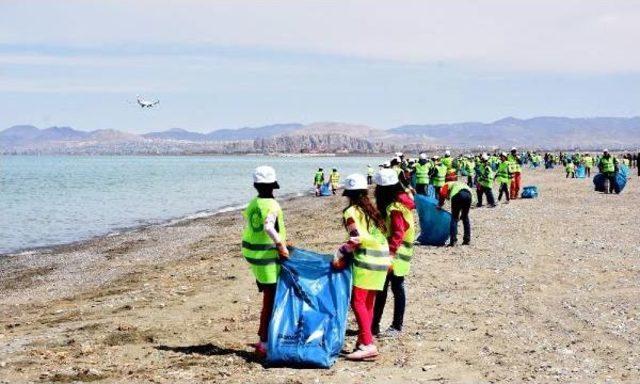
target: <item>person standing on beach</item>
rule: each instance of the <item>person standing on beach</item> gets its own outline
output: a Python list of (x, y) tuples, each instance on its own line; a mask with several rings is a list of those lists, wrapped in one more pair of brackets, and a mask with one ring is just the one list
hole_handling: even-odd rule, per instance
[(368, 164), (367, 167), (367, 183), (368, 185), (372, 185), (373, 184), (374, 170), (370, 164)]
[(594, 160), (592, 156), (590, 154), (586, 153), (582, 158), (582, 162), (585, 168), (585, 171), (586, 177), (591, 177), (591, 168), (592, 168), (594, 164)]
[(493, 193), (494, 175), (493, 170), (489, 162), (489, 157), (486, 153), (481, 155), (477, 175), (477, 196), (478, 200), (477, 205), (478, 208), (483, 206), (483, 196), (485, 194), (489, 207), (496, 207)]
[(430, 168), (429, 173), (430, 181), (434, 188), (436, 196), (439, 194), (439, 190), (446, 181), (447, 167), (445, 164), (443, 164), (438, 156), (434, 156), (432, 159), (434, 165)]
[(320, 196), (320, 191), (325, 179), (325, 174), (324, 176), (323, 168), (319, 168), (316, 172), (314, 176), (314, 180), (315, 194), (316, 196)]
[(429, 182), (429, 171), (431, 167), (431, 163), (428, 162), (427, 153), (420, 153), (418, 163), (414, 164), (414, 169), (416, 181), (416, 185), (415, 189), (417, 194), (426, 195)]
[(457, 181), (448, 182), (440, 189), (439, 202), (438, 208), (442, 208), (447, 199), (451, 201), (451, 214), (452, 216), (450, 226), (450, 242), (448, 246), (453, 247), (457, 244), (458, 224), (460, 218), (463, 223), (463, 240), (462, 245), (469, 245), (471, 237), (471, 226), (469, 218), (469, 213), (472, 202), (472, 195), (471, 188), (465, 183)]
[(337, 169), (338, 168), (333, 168), (331, 173), (330, 174), (330, 179), (331, 187), (333, 195), (336, 195), (336, 191), (338, 190), (340, 182), (340, 175)]
[(507, 154), (503, 152), (500, 156), (500, 162), (496, 174), (496, 179), (499, 185), (499, 190), (498, 201), (500, 201), (504, 193), (506, 200), (506, 204), (508, 204), (510, 200), (510, 195), (509, 188), (511, 179), (511, 175), (510, 168), (511, 163), (508, 161)]
[(258, 196), (250, 201), (243, 214), (246, 221), (242, 238), (242, 254), (250, 266), (257, 283), (258, 289), (263, 295), (263, 300), (258, 333), (259, 340), (254, 346), (256, 354), (261, 358), (266, 357), (266, 345), (268, 338), (268, 328), (272, 314), (276, 289), (276, 284), (280, 270), (279, 261), (289, 258), (289, 254), (286, 244), (286, 233), (283, 212), (279, 204), (275, 199), (273, 193), (274, 189), (279, 189), (275, 171), (271, 166), (261, 166), (256, 168), (253, 175), (254, 187), (258, 191)]
[(616, 174), (618, 171), (619, 165), (618, 160), (609, 153), (608, 149), (604, 149), (603, 154), (600, 158), (597, 164), (600, 171), (608, 181), (608, 191), (604, 191), (609, 193), (613, 193), (615, 189), (615, 182)]
[(522, 159), (518, 154), (516, 147), (513, 147), (510, 152), (508, 159), (512, 166), (511, 178), (510, 189), (510, 199), (517, 199), (519, 196), (521, 185)]
[(380, 323), (387, 299), (387, 292), (390, 284), (394, 299), (394, 305), (393, 320), (391, 325), (382, 336), (390, 338), (397, 337), (402, 330), (406, 301), (406, 294), (404, 280), (410, 269), (410, 262), (413, 255), (413, 244), (415, 237), (415, 224), (413, 212), (415, 205), (412, 199), (403, 189), (395, 172), (388, 170), (382, 170), (376, 176), (376, 184), (375, 195), (377, 208), (386, 222), (386, 235), (389, 246), (389, 252), (393, 263), (387, 274), (383, 289), (377, 292), (375, 302), (372, 329), (373, 335), (380, 335)]
[(345, 357), (350, 360), (360, 361), (375, 359), (379, 354), (372, 335), (372, 325), (375, 301), (377, 292), (383, 290), (388, 270), (391, 265), (387, 240), (384, 234), (386, 230), (384, 220), (368, 197), (368, 188), (365, 176), (358, 174), (352, 174), (345, 179), (343, 196), (347, 197), (349, 202), (343, 213), (343, 223), (347, 232), (348, 240), (337, 250), (332, 264), (334, 268), (338, 269), (346, 267), (348, 261), (352, 265), (353, 277), (352, 306), (358, 326), (358, 336), (355, 350)]

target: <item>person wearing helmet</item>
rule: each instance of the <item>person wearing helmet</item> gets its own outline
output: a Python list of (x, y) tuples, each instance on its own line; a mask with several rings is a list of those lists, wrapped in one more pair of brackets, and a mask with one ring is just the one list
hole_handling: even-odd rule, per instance
[(496, 207), (492, 190), (494, 181), (494, 175), (492, 167), (489, 163), (489, 157), (487, 154), (483, 154), (480, 159), (477, 175), (477, 199), (478, 197), (477, 207), (483, 207), (483, 195), (486, 196), (489, 207)]
[(340, 175), (337, 169), (338, 168), (333, 168), (331, 173), (330, 174), (329, 178), (330, 178), (331, 187), (333, 195), (336, 195), (336, 191), (338, 190), (340, 182)]
[(279, 261), (289, 258), (289, 252), (286, 245), (286, 233), (283, 212), (280, 206), (274, 197), (273, 191), (279, 188), (274, 168), (268, 166), (261, 166), (256, 168), (253, 174), (254, 187), (259, 195), (251, 200), (243, 213), (245, 224), (242, 239), (242, 255), (249, 264), (257, 283), (258, 289), (263, 295), (263, 301), (258, 332), (259, 340), (254, 346), (256, 354), (263, 359), (266, 355), (266, 347), (269, 323), (271, 318), (276, 290), (276, 284), (280, 270)]
[(429, 183), (429, 172), (431, 168), (432, 164), (428, 160), (426, 153), (420, 153), (418, 163), (414, 165), (414, 169), (415, 175), (416, 185), (415, 189), (417, 194), (426, 195), (427, 193), (427, 187)]
[[(386, 232), (385, 221), (368, 197), (368, 188), (365, 176), (358, 174), (352, 174), (345, 179), (343, 196), (348, 197), (348, 205), (343, 212), (343, 223), (346, 230), (348, 239), (336, 252), (332, 263), (333, 267), (339, 269), (351, 264), (353, 276), (352, 306), (358, 326), (358, 336), (355, 350), (345, 357), (350, 360), (360, 361), (375, 359), (378, 355), (378, 351), (373, 339), (372, 328), (375, 301), (377, 292), (383, 290), (388, 270), (391, 265), (387, 240), (384, 234)], [(395, 173), (394, 169), (389, 171)]]
[(603, 154), (597, 163), (599, 170), (608, 181), (608, 193), (613, 193), (615, 189), (615, 182), (616, 174), (618, 171), (619, 165), (618, 160), (609, 153), (608, 149), (604, 149)]
[(446, 166), (447, 170), (447, 172), (453, 169), (453, 160), (451, 156), (451, 152), (448, 150), (446, 150), (444, 156), (441, 160), (441, 163)]
[(511, 164), (508, 160), (507, 154), (503, 151), (500, 156), (500, 161), (496, 175), (496, 179), (499, 185), (499, 189), (498, 202), (502, 200), (503, 192), (506, 199), (506, 204), (508, 204), (510, 200), (510, 195), (509, 188), (512, 176), (511, 169), (512, 171)]
[(314, 179), (315, 196), (319, 196), (321, 195), (320, 191), (323, 184), (324, 184), (325, 178), (323, 168), (320, 168), (315, 172)]
[(508, 160), (511, 164), (512, 170), (512, 176), (510, 184), (510, 199), (517, 199), (519, 195), (521, 186), (522, 159), (518, 155), (516, 147), (513, 147), (510, 152), (508, 156)]
[(404, 282), (405, 277), (409, 272), (411, 259), (413, 255), (413, 244), (415, 237), (415, 224), (413, 212), (415, 205), (412, 199), (404, 190), (396, 174), (391, 170), (383, 170), (375, 175), (376, 187), (375, 192), (376, 204), (381, 216), (385, 219), (386, 227), (386, 235), (389, 246), (389, 251), (392, 261), (392, 267), (388, 273), (382, 290), (377, 293), (374, 310), (372, 333), (377, 336), (380, 332), (380, 323), (386, 302), (388, 288), (390, 284), (394, 299), (394, 308), (392, 325), (384, 332), (383, 337), (395, 337), (399, 335), (402, 329), (406, 302), (406, 296)]

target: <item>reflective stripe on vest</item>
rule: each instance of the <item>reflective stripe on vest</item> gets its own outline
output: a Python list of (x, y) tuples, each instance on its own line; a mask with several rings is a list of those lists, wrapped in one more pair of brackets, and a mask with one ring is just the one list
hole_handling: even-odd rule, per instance
[(372, 223), (368, 227), (365, 213), (358, 206), (351, 206), (345, 210), (343, 217), (346, 221), (352, 218), (358, 231), (358, 235), (360, 243), (359, 249), (354, 252), (353, 275), (353, 285), (363, 289), (378, 290), (382, 290), (391, 261), (388, 252), (388, 243), (383, 233)]
[(429, 181), (428, 174), (430, 167), (428, 163), (422, 164), (418, 163), (415, 167), (416, 177), (416, 183), (419, 184), (428, 184)]
[(435, 175), (432, 177), (431, 182), (434, 186), (439, 187), (440, 187), (445, 184), (446, 179), (447, 167), (444, 165), (440, 164), (435, 166)]
[(414, 253), (415, 227), (415, 222), (413, 212), (400, 202), (395, 201), (387, 207), (387, 226), (388, 230), (391, 230), (391, 214), (394, 210), (401, 213), (405, 222), (410, 226), (406, 229), (402, 243), (396, 252), (396, 256), (393, 260), (393, 272), (395, 276), (406, 276), (410, 270), (410, 261)]
[(282, 242), (286, 241), (286, 231), (282, 211), (279, 205), (275, 199), (254, 198), (249, 204), (243, 213), (246, 221), (242, 239), (242, 254), (250, 265), (255, 277), (258, 282), (265, 284), (271, 284), (276, 282), (279, 273), (278, 256), (277, 250), (271, 239), (264, 230), (264, 220), (269, 214), (273, 212), (277, 213), (277, 228)]

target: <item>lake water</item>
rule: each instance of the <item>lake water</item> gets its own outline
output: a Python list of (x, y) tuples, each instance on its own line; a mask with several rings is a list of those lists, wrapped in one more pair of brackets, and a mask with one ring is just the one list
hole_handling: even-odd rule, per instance
[(281, 188), (278, 195), (311, 193), (313, 174), (318, 167), (323, 167), (326, 172), (332, 167), (337, 167), (343, 177), (354, 172), (365, 173), (367, 164), (377, 165), (385, 159), (368, 157), (325, 157), (291, 158), (257, 156), (235, 157), (230, 156), (192, 157), (100, 156), (95, 157), (53, 156), (0, 156), (0, 254), (22, 249), (67, 243), (140, 225), (163, 222), (177, 218), (214, 213), (223, 209), (245, 204), (254, 194), (252, 183), (252, 171), (258, 165), (272, 165), (276, 170)]

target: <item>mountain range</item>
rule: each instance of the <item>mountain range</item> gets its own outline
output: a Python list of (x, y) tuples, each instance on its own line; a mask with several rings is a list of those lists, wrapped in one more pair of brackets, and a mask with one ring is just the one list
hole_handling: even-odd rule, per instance
[(352, 153), (378, 153), (398, 150), (413, 151), (423, 149), (427, 150), (446, 147), (465, 149), (510, 147), (515, 146), (539, 149), (598, 149), (605, 147), (620, 149), (634, 149), (640, 145), (640, 117), (625, 118), (611, 117), (581, 118), (551, 117), (539, 117), (527, 119), (509, 117), (489, 123), (471, 122), (446, 124), (407, 125), (385, 130), (362, 125), (334, 122), (320, 122), (306, 125), (295, 123), (218, 130), (207, 133), (200, 133), (178, 128), (138, 135), (115, 130), (80, 131), (69, 127), (53, 127), (42, 129), (29, 125), (18, 125), (0, 131), (0, 152), (5, 154), (40, 153), (95, 154), (176, 154), (203, 153), (320, 153), (329, 152)]

